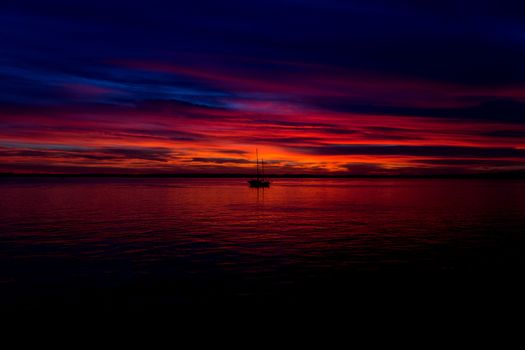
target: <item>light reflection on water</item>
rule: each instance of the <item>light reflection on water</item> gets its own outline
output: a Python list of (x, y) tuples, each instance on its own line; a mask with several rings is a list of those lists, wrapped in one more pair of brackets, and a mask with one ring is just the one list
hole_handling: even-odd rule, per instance
[(141, 179), (119, 178), (26, 179), (3, 179), (0, 185), (0, 242), (2, 246), (0, 276), (4, 288), (42, 284), (111, 286), (143, 280), (209, 283), (217, 279), (241, 281), (262, 280), (266, 287), (280, 285), (307, 278), (321, 278), (328, 274), (361, 271), (481, 271), (492, 269), (520, 268), (525, 265), (521, 252), (525, 242), (525, 182), (516, 180), (342, 179), (275, 179), (270, 189), (250, 189), (244, 179)]

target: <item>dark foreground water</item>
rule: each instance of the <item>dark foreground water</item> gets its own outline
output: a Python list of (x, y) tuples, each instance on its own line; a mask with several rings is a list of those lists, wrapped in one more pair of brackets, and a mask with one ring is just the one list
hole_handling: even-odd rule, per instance
[(249, 189), (244, 179), (6, 178), (0, 180), (0, 306), (12, 308), (101, 306), (105, 307), (144, 308), (200, 303), (274, 302), (278, 303), (357, 302), (355, 298), (408, 294), (414, 295), (439, 290), (441, 294), (472, 293), (495, 288), (511, 293), (521, 281), (525, 265), (525, 182), (520, 180), (336, 179), (276, 179), (270, 189)]

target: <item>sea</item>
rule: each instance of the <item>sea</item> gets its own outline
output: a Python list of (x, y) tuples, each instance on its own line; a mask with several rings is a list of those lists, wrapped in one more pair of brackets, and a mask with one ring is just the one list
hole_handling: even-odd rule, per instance
[(359, 303), (363, 298), (395, 301), (399, 296), (467, 298), (481, 291), (496, 290), (504, 295), (518, 292), (525, 266), (525, 181), (517, 179), (376, 179), (274, 178), (270, 188), (250, 188), (243, 178), (5, 177), (0, 179), (0, 307), (7, 309), (60, 308), (143, 309), (198, 305)]

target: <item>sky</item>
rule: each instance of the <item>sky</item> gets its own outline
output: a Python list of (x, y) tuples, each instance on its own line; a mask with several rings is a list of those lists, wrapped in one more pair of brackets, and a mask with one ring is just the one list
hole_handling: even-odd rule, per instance
[(461, 174), (525, 170), (525, 1), (406, 1), (354, 0), (146, 1), (97, 0), (85, 1), (48, 1), (2, 0), (0, 10), (0, 172), (27, 173), (254, 173), (256, 148), (264, 159), (267, 173), (383, 175)]

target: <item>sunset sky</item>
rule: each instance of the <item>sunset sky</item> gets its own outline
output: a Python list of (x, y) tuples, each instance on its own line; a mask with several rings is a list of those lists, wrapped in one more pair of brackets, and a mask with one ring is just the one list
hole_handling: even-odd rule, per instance
[(433, 6), (424, 1), (331, 0), (159, 1), (46, 1), (6, 0), (0, 7), (0, 172), (31, 173), (253, 173), (256, 147), (262, 153), (270, 173), (357, 174), (446, 174), (525, 170), (525, 1), (435, 1)]

